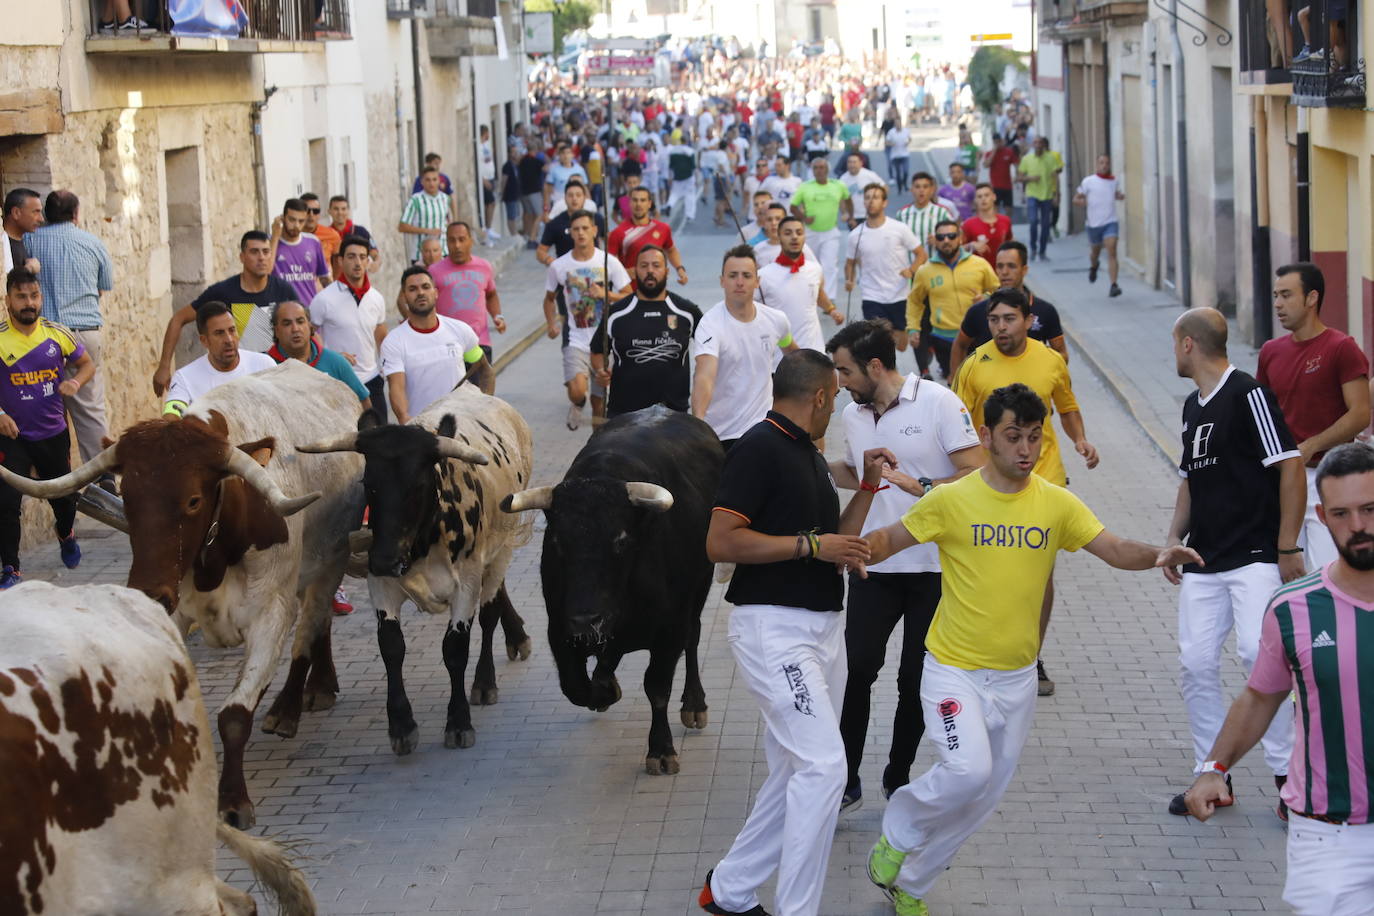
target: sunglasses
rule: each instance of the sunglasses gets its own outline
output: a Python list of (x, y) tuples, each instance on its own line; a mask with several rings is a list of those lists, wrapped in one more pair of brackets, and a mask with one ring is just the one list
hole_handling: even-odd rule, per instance
[(958, 238), (958, 233), (937, 233), (933, 236), (938, 240), (953, 240)]
[(322, 212), (321, 208), (318, 207), (314, 208), (307, 208), (307, 213), (317, 215)]

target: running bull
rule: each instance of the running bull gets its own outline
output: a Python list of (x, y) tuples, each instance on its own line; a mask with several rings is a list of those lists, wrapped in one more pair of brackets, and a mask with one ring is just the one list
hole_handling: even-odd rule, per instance
[(255, 914), (253, 898), (215, 879), (215, 836), (248, 863), (259, 880), (278, 897), (283, 912), (313, 915), (316, 906), (307, 883), (275, 843), (246, 835), (217, 821), (214, 759), (208, 719), (192, 663), (164, 609), (143, 594), (116, 586), (86, 586), (68, 589), (32, 581), (0, 595), (0, 769), (6, 783), (5, 814), (0, 819), (0, 913), (56, 916), (137, 913), (145, 916)]
[(195, 401), (182, 419), (166, 418), (138, 423), (104, 451), (64, 477), (40, 481), (21, 478), (0, 467), (0, 477), (26, 495), (48, 498), (74, 492), (107, 472), (120, 473), (132, 559), (127, 585), (143, 592), (172, 612), (183, 635), (198, 624), (209, 647), (246, 647), (240, 675), (217, 715), (223, 751), (218, 807), (228, 824), (247, 829), (256, 819), (243, 776), (243, 755), (256, 707), (269, 686), (286, 640), (299, 616), (288, 679), (263, 722), (263, 731), (293, 737), (303, 708), (319, 710), (333, 706), (338, 689), (330, 644), (331, 602), (348, 562), (348, 534), (362, 516), (362, 460), (356, 455), (300, 456), (290, 444), (337, 434), (357, 423), (359, 400), (344, 384), (296, 360), (229, 382)]
[[(564, 695), (575, 704), (601, 712), (622, 697), (614, 671), (625, 653), (646, 648), (651, 653), (643, 684), (653, 711), (645, 767), (650, 774), (679, 772), (679, 764), (666, 713), (678, 659), (686, 652), (686, 682), (682, 696), (681, 721), (691, 729), (707, 725), (707, 708), (698, 670), (700, 615), (711, 585), (712, 566), (705, 553), (706, 530), (723, 463), (723, 451), (713, 431), (699, 419), (659, 406), (616, 417), (599, 430), (576, 457), (560, 485), (516, 492), (502, 504), (508, 513), (541, 508), (548, 518), (541, 561), (541, 577), (549, 624), (549, 638)], [(590, 678), (586, 670), (589, 657), (597, 660)]]
[(402, 678), (406, 647), (398, 615), (403, 601), (409, 597), (423, 612), (449, 615), (441, 652), (452, 685), (445, 729), (445, 747), (468, 748), (476, 742), (465, 685), (471, 623), (476, 615), (483, 628), (482, 648), (473, 681), (471, 703), (494, 704), (498, 696), (492, 653), (492, 632), (499, 618), (505, 631), (508, 658), (529, 657), (529, 640), (506, 594), (503, 581), (514, 550), (527, 536), (528, 526), (498, 510), (500, 498), (529, 484), (533, 444), (528, 426), (512, 406), (464, 384), (404, 425), (380, 425), (372, 413), (363, 414), (357, 432), (301, 447), (301, 451), (360, 453), (365, 460), (364, 478), (370, 527), (353, 539), (355, 550), (367, 549), (368, 588), (378, 619), (378, 641), (387, 676), (388, 733), (394, 753), (405, 756), (418, 746), (418, 730)]

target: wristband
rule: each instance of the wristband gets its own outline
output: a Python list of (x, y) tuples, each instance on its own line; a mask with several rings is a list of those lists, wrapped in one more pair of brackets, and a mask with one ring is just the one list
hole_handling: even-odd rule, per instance
[(877, 485), (871, 485), (861, 480), (859, 490), (867, 492), (876, 493), (889, 488), (889, 484)]
[(1290, 549), (1278, 549), (1277, 552), (1280, 555), (1296, 555), (1304, 552), (1303, 548), (1299, 547), (1297, 547)]
[(1227, 774), (1228, 768), (1213, 759), (1204, 763), (1201, 768), (1199, 775), (1210, 773), (1214, 773), (1224, 776)]
[(818, 558), (820, 549), (820, 543), (819, 536), (813, 532), (811, 532), (806, 535), (811, 548), (810, 558)]

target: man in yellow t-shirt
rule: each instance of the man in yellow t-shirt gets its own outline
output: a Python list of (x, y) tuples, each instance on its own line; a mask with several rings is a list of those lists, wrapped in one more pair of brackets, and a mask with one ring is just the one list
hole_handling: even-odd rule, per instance
[[(939, 761), (921, 777), (892, 793), (884, 815), (882, 834), (869, 856), (869, 880), (892, 892), (898, 911), (921, 912), (921, 900), (967, 840), (995, 809), (1010, 782), (1031, 724), (1036, 698), (1036, 656), (1046, 625), (1040, 602), (1058, 550), (1085, 549), (1115, 568), (1135, 570), (1174, 566), (1196, 554), (1187, 548), (1151, 546), (1112, 535), (1074, 494), (1033, 474), (1048, 408), (1030, 388), (1018, 383), (996, 390), (985, 400), (979, 438), (990, 459), (980, 470), (926, 492), (898, 523), (866, 533), (871, 565), (918, 543), (936, 543), (943, 573), (942, 596), (927, 638), (921, 695), (930, 740), (936, 745)], [(861, 533), (873, 494), (862, 489), (841, 527), (841, 534)]]
[(1030, 226), (1030, 257), (1044, 260), (1052, 226), (1056, 218), (1056, 202), (1059, 192), (1059, 176), (1065, 165), (1059, 153), (1050, 150), (1047, 138), (1039, 135), (1034, 141), (1032, 153), (1022, 157), (1017, 166), (1018, 181), (1026, 187), (1027, 219)]
[(929, 310), (929, 323), (924, 325), (944, 378), (950, 378), (950, 353), (968, 308), (975, 302), (1000, 288), (1000, 282), (987, 260), (961, 248), (961, 232), (959, 224), (951, 219), (941, 219), (934, 228), (934, 255), (916, 270), (907, 300), (906, 324), (913, 348), (920, 350), (923, 321)]

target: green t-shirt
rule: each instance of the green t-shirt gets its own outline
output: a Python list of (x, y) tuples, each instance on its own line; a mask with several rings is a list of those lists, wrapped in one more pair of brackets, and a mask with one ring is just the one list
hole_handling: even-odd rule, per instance
[(793, 206), (803, 206), (807, 215), (813, 218), (813, 222), (807, 227), (810, 232), (828, 232), (836, 226), (841, 202), (849, 198), (849, 190), (837, 180), (830, 179), (823, 185), (814, 180), (803, 182), (790, 200)]
[(849, 143), (852, 141), (859, 141), (862, 137), (862, 125), (857, 123), (850, 122), (846, 122), (841, 125), (839, 133), (842, 142)]
[(1059, 153), (1051, 150), (1041, 154), (1032, 153), (1023, 157), (1018, 165), (1018, 171), (1021, 176), (1030, 176), (1031, 180), (1026, 185), (1026, 196), (1042, 200), (1049, 200), (1054, 198), (1057, 187), (1056, 171), (1062, 170), (1064, 163)]

